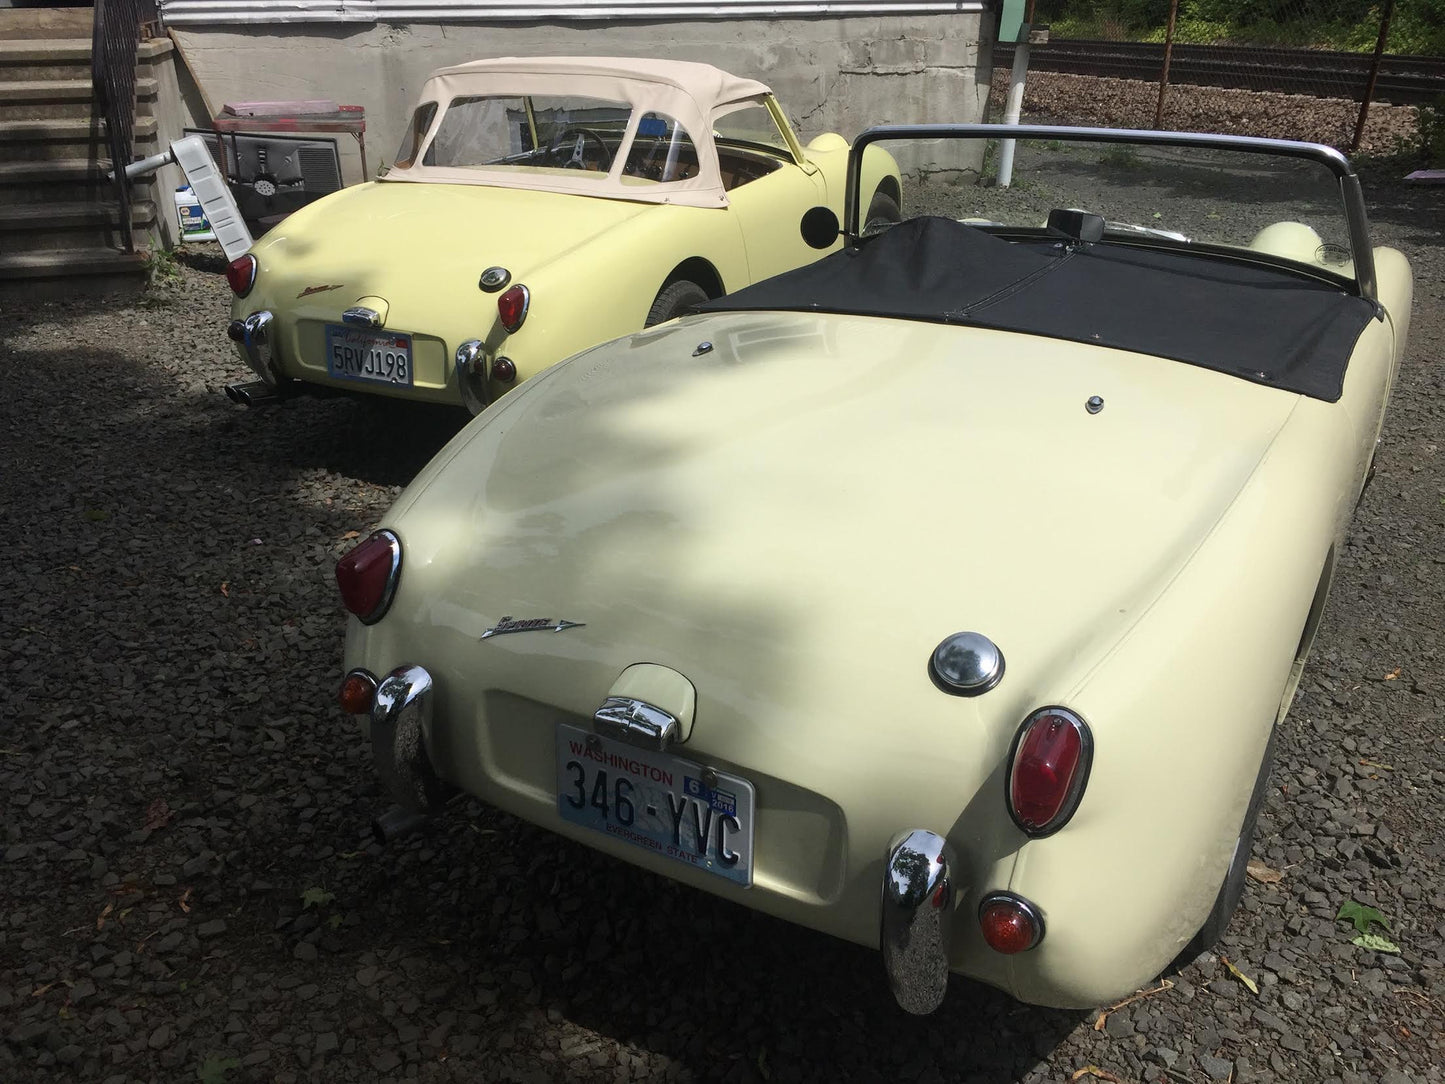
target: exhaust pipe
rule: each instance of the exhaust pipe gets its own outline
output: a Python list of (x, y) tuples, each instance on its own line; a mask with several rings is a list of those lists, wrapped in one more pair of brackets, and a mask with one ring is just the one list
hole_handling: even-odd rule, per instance
[(430, 819), (429, 815), (408, 811), (397, 804), (372, 819), (370, 826), (373, 837), (379, 843), (383, 845), (395, 842), (413, 833)]
[(251, 406), (261, 401), (277, 398), (277, 392), (263, 381), (256, 380), (248, 382), (229, 384), (224, 387), (226, 396), (234, 403), (245, 406)]

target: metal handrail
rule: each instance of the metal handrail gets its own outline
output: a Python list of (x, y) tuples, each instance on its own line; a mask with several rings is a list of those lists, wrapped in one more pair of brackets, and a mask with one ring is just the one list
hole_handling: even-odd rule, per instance
[(123, 168), (133, 158), (136, 103), (136, 72), (139, 42), (159, 23), (155, 0), (95, 0), (91, 60), (93, 93), (105, 126), (105, 140), (110, 153), (119, 217), (118, 224), (125, 251), (132, 254), (135, 250), (131, 209), (131, 182)]

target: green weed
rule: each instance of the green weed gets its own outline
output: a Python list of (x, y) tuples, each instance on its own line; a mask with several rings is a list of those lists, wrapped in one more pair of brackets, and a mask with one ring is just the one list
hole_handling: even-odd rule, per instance
[(165, 288), (177, 285), (182, 281), (182, 272), (173, 252), (167, 249), (155, 248), (147, 254), (145, 264), (149, 288)]

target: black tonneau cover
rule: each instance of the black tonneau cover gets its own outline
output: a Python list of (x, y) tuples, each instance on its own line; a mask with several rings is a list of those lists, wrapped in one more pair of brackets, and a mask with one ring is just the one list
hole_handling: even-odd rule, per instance
[(853, 247), (700, 306), (699, 311), (777, 310), (825, 312), (925, 320), (1034, 334), (1160, 356), (1332, 402), (1340, 397), (1345, 370), (1357, 339), (1376, 309), (1371, 303), (1324, 282), (1263, 265), (1141, 246), (1103, 243), (1068, 248), (1050, 238), (1013, 242), (947, 218), (925, 217), (907, 221)]

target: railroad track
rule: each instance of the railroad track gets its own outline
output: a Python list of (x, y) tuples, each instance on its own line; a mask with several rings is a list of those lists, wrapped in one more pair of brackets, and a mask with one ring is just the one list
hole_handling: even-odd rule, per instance
[[(1372, 54), (1319, 50), (1232, 46), (1173, 45), (1168, 79), (1173, 83), (1363, 99), (1372, 60)], [(1030, 46), (1030, 68), (1037, 70), (1158, 82), (1163, 67), (1163, 44), (1076, 40), (1057, 40)], [(1445, 58), (1387, 54), (1383, 59), (1372, 100), (1401, 104), (1432, 104), (1445, 93)], [(1012, 64), (1013, 45), (995, 44), (994, 69), (1006, 68)]]

